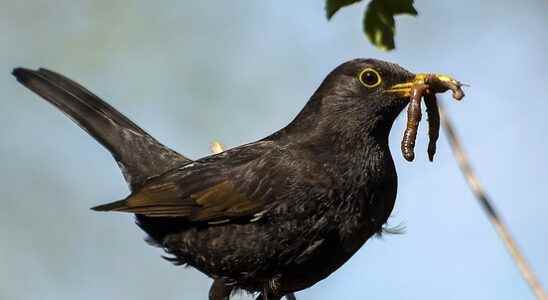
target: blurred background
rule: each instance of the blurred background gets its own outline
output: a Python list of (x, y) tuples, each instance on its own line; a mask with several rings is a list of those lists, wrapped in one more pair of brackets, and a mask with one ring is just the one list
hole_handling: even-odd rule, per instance
[[(548, 204), (546, 200), (548, 109), (548, 1), (416, 1), (419, 17), (397, 17), (396, 51), (385, 53), (371, 47), (360, 29), (365, 3), (340, 10), (330, 23), (326, 21), (323, 1), (138, 1), (0, 0), (0, 195), (0, 299), (119, 299), (206, 299), (210, 280), (195, 270), (175, 267), (160, 258), (161, 251), (146, 245), (131, 215), (90, 212), (89, 207), (127, 196), (128, 188), (108, 152), (57, 110), (17, 83), (10, 74), (12, 67), (46, 67), (71, 77), (98, 94), (164, 143), (194, 159), (208, 154), (211, 140), (220, 140), (227, 148), (259, 139), (284, 126), (294, 117), (329, 71), (346, 60), (358, 57), (372, 57), (396, 62), (411, 71), (446, 72), (471, 85), (464, 103), (452, 103), (449, 94), (443, 98), (479, 176), (543, 283), (548, 285)], [(408, 231), (403, 235), (387, 235), (380, 239), (371, 239), (350, 261), (324, 281), (296, 295), (301, 299), (532, 299), (532, 295), (461, 176), (443, 135), (436, 162), (427, 162), (425, 122), (421, 126), (415, 163), (404, 162), (399, 149), (405, 119), (400, 116), (391, 134), (391, 144), (399, 175), (398, 199), (390, 224), (404, 224)]]

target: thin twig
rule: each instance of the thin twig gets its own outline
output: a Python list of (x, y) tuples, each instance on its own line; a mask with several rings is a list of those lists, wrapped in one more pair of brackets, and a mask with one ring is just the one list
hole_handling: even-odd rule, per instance
[(480, 184), (471, 166), (468, 158), (462, 147), (451, 122), (440, 103), (440, 108), (441, 120), (446, 134), (457, 162), (473, 193), (479, 202), (484, 211), (495, 228), (499, 236), (503, 241), (526, 282), (527, 282), (538, 300), (547, 300), (548, 298), (540, 282), (527, 262), (510, 233), (508, 228), (495, 208), (487, 196), (485, 191)]

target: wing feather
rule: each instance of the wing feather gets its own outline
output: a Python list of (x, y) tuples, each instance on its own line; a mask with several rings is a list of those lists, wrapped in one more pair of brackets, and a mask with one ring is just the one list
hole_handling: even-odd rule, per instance
[[(301, 158), (276, 148), (276, 151), (266, 151), (259, 156), (238, 166), (226, 156), (231, 165), (209, 159), (204, 162), (197, 161), (192, 166), (164, 176), (156, 178), (128, 197), (124, 200), (102, 206), (97, 210), (105, 210), (135, 213), (150, 217), (182, 217), (191, 222), (206, 222), (210, 224), (222, 224), (228, 221), (245, 218), (253, 222), (259, 220), (262, 216), (275, 202), (285, 198), (289, 199), (290, 191), (296, 184), (317, 185), (322, 185), (322, 170), (310, 166), (310, 160), (305, 160), (308, 164), (295, 164), (295, 160)], [(308, 174), (312, 169), (314, 174)]]

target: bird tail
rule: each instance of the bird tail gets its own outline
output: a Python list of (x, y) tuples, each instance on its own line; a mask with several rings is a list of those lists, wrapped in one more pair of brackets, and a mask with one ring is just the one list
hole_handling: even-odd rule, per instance
[(127, 182), (133, 190), (146, 180), (190, 161), (189, 159), (164, 146), (111, 106), (77, 83), (57, 73), (45, 69), (33, 70), (21, 68), (15, 68), (12, 73), (20, 83), (36, 93), (59, 109), (110, 151), (120, 168)]
[(127, 203), (126, 199), (122, 199), (124, 200), (120, 200), (106, 204), (96, 206), (91, 208), (92, 210), (99, 211), (119, 211), (119, 210), (127, 207)]

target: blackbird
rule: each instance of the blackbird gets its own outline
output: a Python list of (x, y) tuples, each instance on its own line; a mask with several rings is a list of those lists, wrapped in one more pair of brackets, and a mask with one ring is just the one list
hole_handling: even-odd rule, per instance
[(295, 298), (293, 293), (307, 288), (330, 275), (348, 260), (369, 238), (382, 230), (394, 206), (397, 187), (397, 174), (388, 143), (389, 133), (396, 118), (410, 101), (413, 83), (424, 78), (450, 78), (431, 74), (414, 74), (395, 64), (373, 59), (354, 59), (340, 65), (328, 75), (300, 112), (289, 125), (263, 139), (196, 160), (192, 160), (164, 146), (119, 112), (83, 87), (60, 74), (44, 69), (33, 70), (17, 68), (12, 71), (18, 81), (61, 110), (111, 152), (130, 187), (132, 193), (122, 200), (94, 207), (96, 211), (134, 212), (137, 225), (147, 233), (149, 242), (164, 249), (169, 255), (165, 258), (178, 265), (192, 266), (214, 280), (208, 296), (212, 300), (228, 299), (234, 291), (241, 290), (257, 294), (257, 299)]

